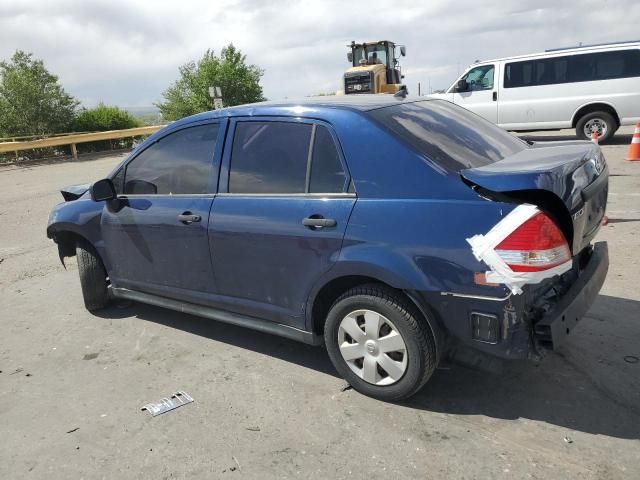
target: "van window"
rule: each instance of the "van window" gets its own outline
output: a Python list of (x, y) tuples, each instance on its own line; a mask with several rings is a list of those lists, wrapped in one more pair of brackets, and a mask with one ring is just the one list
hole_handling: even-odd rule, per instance
[(636, 49), (571, 55), (549, 58), (507, 63), (505, 67), (504, 82), (504, 88), (510, 88), (591, 81), (635, 77), (640, 76), (640, 50)]
[(371, 110), (368, 114), (411, 145), (428, 159), (443, 168), (457, 172), (463, 169), (483, 166), (494, 163), (527, 148), (526, 143), (481, 117), (461, 107), (446, 101), (438, 100), (429, 100), (402, 104)]
[(494, 82), (494, 65), (483, 65), (472, 69), (464, 75), (461, 79), (465, 79), (469, 86), (469, 90), (473, 91), (482, 90), (492, 90)]
[(239, 122), (236, 126), (233, 143), (229, 175), (229, 193), (272, 194), (295, 193), (305, 193), (308, 156), (311, 137), (312, 125), (299, 123), (271, 122), (256, 122)]

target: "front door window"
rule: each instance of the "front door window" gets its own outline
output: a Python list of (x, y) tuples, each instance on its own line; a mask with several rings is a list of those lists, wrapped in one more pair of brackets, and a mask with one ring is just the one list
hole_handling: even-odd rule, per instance
[(467, 83), (469, 91), (492, 90), (494, 85), (494, 72), (495, 70), (494, 65), (485, 65), (483, 66), (475, 67), (462, 77)]

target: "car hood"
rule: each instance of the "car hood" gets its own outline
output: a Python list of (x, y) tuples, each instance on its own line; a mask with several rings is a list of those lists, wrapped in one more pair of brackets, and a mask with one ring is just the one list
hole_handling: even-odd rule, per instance
[(71, 185), (63, 188), (60, 190), (63, 197), (66, 202), (75, 200), (79, 198), (89, 190), (91, 183), (87, 183), (85, 184)]

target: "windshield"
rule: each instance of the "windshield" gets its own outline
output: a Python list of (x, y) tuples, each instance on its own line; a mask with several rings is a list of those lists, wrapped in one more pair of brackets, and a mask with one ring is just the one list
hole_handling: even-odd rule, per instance
[(459, 171), (463, 169), (479, 167), (493, 163), (527, 148), (526, 143), (479, 116), (449, 102), (440, 99), (401, 104), (372, 110), (368, 114), (402, 138), (433, 162), (451, 171)]
[(381, 44), (371, 44), (373, 45), (359, 46), (353, 49), (353, 64), (356, 66), (360, 65), (360, 60), (365, 60), (367, 65), (380, 64), (387, 65), (387, 54), (385, 45)]

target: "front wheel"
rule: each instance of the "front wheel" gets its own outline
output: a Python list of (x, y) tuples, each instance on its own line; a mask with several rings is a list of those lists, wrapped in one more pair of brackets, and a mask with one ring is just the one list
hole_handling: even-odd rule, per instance
[(437, 357), (435, 340), (428, 325), (412, 305), (392, 289), (373, 284), (353, 288), (340, 297), (333, 305), (328, 315), (324, 332), (325, 344), (333, 365), (353, 388), (366, 395), (386, 401), (396, 401), (409, 397), (418, 392), (431, 376), (437, 365)]
[(91, 244), (81, 239), (77, 244), (76, 249), (76, 254), (82, 292), (86, 310), (93, 311), (106, 307), (109, 302), (107, 276), (105, 268), (99, 256)]
[(598, 142), (603, 143), (611, 139), (618, 126), (613, 116), (606, 112), (598, 111), (596, 112), (591, 112), (584, 115), (579, 119), (576, 125), (576, 133), (579, 138), (586, 140), (592, 140), (592, 133), (598, 133)]

